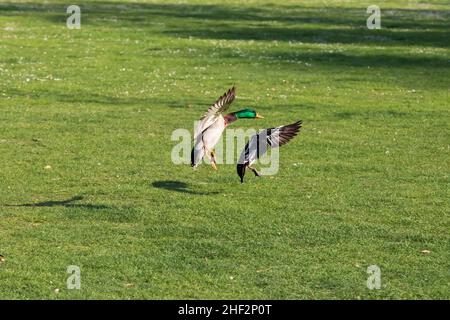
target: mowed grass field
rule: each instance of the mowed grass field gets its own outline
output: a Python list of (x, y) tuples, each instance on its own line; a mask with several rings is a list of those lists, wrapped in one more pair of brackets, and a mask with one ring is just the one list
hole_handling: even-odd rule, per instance
[[(450, 299), (450, 242), (449, 170), (450, 166), (449, 49), (450, 6), (447, 1), (245, 1), (75, 1), (1, 1), (0, 5), (0, 255), (0, 298), (5, 299), (375, 299)], [(234, 165), (223, 164), (216, 173), (207, 164), (194, 171), (187, 165), (174, 165), (171, 160), (173, 130), (181, 128), (193, 130), (194, 121), (233, 83), (238, 89), (231, 111), (251, 107), (266, 117), (262, 121), (240, 120), (232, 128), (260, 129), (304, 120), (301, 134), (280, 150), (280, 170), (276, 176), (256, 178), (250, 173), (241, 185)], [(366, 29), (367, 9), (372, 3), (381, 6), (381, 30)], [(81, 30), (68, 30), (66, 24), (68, 4), (81, 6)], [(68, 265), (81, 267), (81, 290), (67, 290)], [(369, 290), (366, 284), (370, 264), (381, 268), (381, 289)]]

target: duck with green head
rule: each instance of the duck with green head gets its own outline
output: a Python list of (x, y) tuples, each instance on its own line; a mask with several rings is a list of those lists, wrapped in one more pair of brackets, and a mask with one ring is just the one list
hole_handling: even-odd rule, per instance
[(225, 128), (231, 123), (239, 119), (259, 119), (263, 117), (251, 109), (245, 109), (224, 115), (221, 114), (226, 111), (234, 100), (235, 98), (235, 87), (230, 89), (214, 103), (202, 117), (194, 132), (194, 146), (191, 153), (191, 166), (195, 168), (199, 165), (204, 157), (205, 156), (209, 159), (213, 168), (217, 170), (214, 147), (218, 142)]

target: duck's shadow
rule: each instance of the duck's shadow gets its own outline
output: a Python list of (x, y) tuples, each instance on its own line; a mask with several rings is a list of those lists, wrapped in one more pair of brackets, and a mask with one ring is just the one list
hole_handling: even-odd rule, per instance
[(95, 204), (82, 204), (72, 203), (79, 200), (81, 200), (85, 197), (82, 196), (75, 196), (71, 198), (66, 200), (57, 201), (53, 201), (53, 200), (41, 202), (33, 203), (27, 203), (15, 205), (5, 205), (8, 207), (51, 207), (60, 206), (68, 208), (79, 208), (99, 210), (102, 209), (108, 209), (109, 207), (105, 205)]
[(201, 191), (193, 190), (191, 186), (184, 182), (178, 181), (165, 180), (167, 181), (156, 181), (152, 183), (153, 188), (163, 189), (171, 191), (196, 195), (212, 195), (220, 193), (216, 191), (210, 191), (212, 192), (206, 191)]

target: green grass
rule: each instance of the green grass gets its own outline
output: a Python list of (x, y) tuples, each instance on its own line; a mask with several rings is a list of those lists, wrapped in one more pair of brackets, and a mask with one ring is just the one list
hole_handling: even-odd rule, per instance
[[(65, 25), (67, 1), (5, 2), (0, 3), (0, 250), (0, 298), (7, 299), (105, 299), (233, 298), (240, 299), (450, 299), (450, 232), (449, 177), (450, 160), (449, 55), (450, 6), (447, 1), (377, 1), (382, 13), (382, 30), (366, 29), (366, 9), (373, 1), (284, 1), (280, 4), (268, 1), (192, 1), (174, 2), (78, 1), (82, 11), (82, 30), (68, 30)], [(205, 164), (195, 172), (187, 165), (173, 166), (170, 155), (175, 142), (169, 139), (174, 128), (193, 129), (193, 123), (216, 98), (236, 82), (239, 96), (231, 109), (254, 108), (266, 117), (262, 121), (241, 120), (233, 128), (262, 128), (304, 120), (302, 134), (281, 150), (281, 167), (277, 176), (258, 179), (249, 175), (242, 186), (233, 165), (221, 165), (217, 173)], [(374, 264), (382, 269), (382, 289), (373, 291), (366, 289), (367, 267)], [(66, 289), (67, 265), (81, 266), (82, 290)]]

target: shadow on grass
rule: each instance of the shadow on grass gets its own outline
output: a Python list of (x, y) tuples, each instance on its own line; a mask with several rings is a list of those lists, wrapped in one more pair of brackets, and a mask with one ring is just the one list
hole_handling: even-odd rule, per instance
[(60, 206), (68, 208), (79, 208), (97, 210), (105, 209), (109, 209), (109, 207), (105, 205), (87, 204), (80, 204), (72, 203), (79, 200), (81, 200), (84, 198), (81, 196), (75, 196), (71, 198), (66, 200), (57, 201), (53, 201), (53, 200), (41, 202), (33, 203), (28, 203), (16, 205), (5, 205), (8, 207), (55, 207)]
[(364, 118), (367, 119), (393, 117), (406, 117), (410, 115), (411, 115), (411, 113), (401, 112), (389, 110), (383, 110), (381, 111), (359, 112), (336, 112), (333, 114), (335, 118), (340, 119)]
[[(334, 7), (330, 6), (278, 5), (265, 4), (259, 5), (182, 4), (168, 3), (137, 3), (102, 1), (77, 2), (82, 11), (82, 24), (93, 31), (98, 30), (100, 38), (105, 30), (117, 34), (118, 39), (131, 31), (139, 38), (148, 35), (181, 39), (229, 40), (252, 41), (277, 41), (295, 44), (320, 44), (377, 46), (381, 48), (413, 46), (439, 48), (450, 48), (449, 25), (450, 12), (445, 5), (440, 10), (424, 9), (389, 8), (382, 11), (382, 30), (368, 30), (366, 26), (366, 7)], [(245, 49), (242, 56), (234, 50), (225, 46), (217, 54), (216, 59), (230, 59), (254, 61), (286, 63), (291, 69), (294, 62), (301, 68), (305, 68), (306, 63), (314, 65), (326, 65), (330, 67), (376, 67), (413, 69), (422, 68), (444, 70), (448, 67), (449, 62), (447, 58), (422, 52), (405, 53), (397, 50), (365, 50), (358, 55), (350, 50), (343, 51), (329, 50), (324, 48), (308, 49), (302, 47), (261, 49), (257, 46)], [(67, 16), (66, 5), (55, 3), (11, 3), (0, 4), (0, 16), (23, 17), (28, 18), (32, 15), (37, 18), (64, 28)], [(134, 98), (106, 97), (90, 92), (76, 96), (59, 93), (53, 96), (60, 101), (90, 103), (138, 104), (145, 105), (149, 103), (146, 99)], [(142, 52), (146, 52), (145, 57), (155, 56), (160, 57), (169, 54), (166, 47), (149, 47), (148, 43), (143, 43)], [(162, 104), (175, 108), (183, 108), (189, 102), (171, 101), (163, 101)], [(205, 50), (201, 45), (196, 48), (200, 54), (210, 55), (210, 46)], [(11, 57), (1, 62), (15, 64), (20, 62), (17, 57)], [(71, 54), (71, 59), (83, 59), (83, 52)], [(423, 83), (424, 86), (441, 86), (439, 82)], [(83, 40), (83, 33), (77, 33)], [(118, 47), (126, 47), (126, 42)], [(197, 47), (194, 41), (191, 46)]]
[(167, 180), (169, 181), (156, 181), (152, 183), (153, 188), (163, 189), (171, 191), (184, 193), (196, 195), (211, 195), (218, 194), (218, 192), (217, 191), (209, 192), (198, 191), (192, 190), (190, 189), (188, 184), (184, 182), (177, 181), (173, 181)]
[(25, 90), (14, 88), (8, 88), (5, 92), (12, 98), (17, 98), (17, 97), (33, 99), (49, 99), (60, 102), (69, 103), (95, 104), (104, 105), (138, 106), (143, 109), (153, 107), (156, 105), (183, 110), (189, 105), (201, 106), (206, 109), (210, 107), (210, 105), (207, 101), (199, 99), (189, 99), (181, 97), (178, 100), (174, 99), (160, 98), (153, 96), (151, 98), (145, 97), (117, 97), (112, 95), (100, 94), (96, 93), (91, 90), (78, 90), (78, 92), (70, 92), (59, 90), (53, 90), (48, 87), (43, 87), (37, 92), (32, 92)]
[[(143, 31), (185, 38), (194, 37), (205, 39), (297, 41), (305, 43), (336, 43), (392, 46), (405, 45), (440, 47), (449, 47), (448, 31), (450, 10), (443, 10), (391, 8), (383, 10), (382, 30), (368, 30), (366, 26), (367, 6), (345, 8), (328, 6), (311, 7), (297, 4), (293, 5), (277, 5), (265, 4), (257, 5), (179, 4), (135, 3), (103, 1), (78, 2), (83, 14), (82, 24), (102, 28), (132, 28), (137, 31)], [(36, 3), (7, 3), (0, 5), (0, 15), (11, 16), (23, 15), (27, 17), (31, 13), (50, 22), (64, 26), (66, 21), (66, 5), (53, 3), (40, 4)]]

